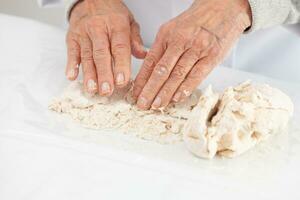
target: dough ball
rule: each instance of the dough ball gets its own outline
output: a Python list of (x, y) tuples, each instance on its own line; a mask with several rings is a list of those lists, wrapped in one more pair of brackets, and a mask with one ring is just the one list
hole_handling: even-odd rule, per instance
[(293, 104), (290, 98), (285, 94), (279, 90), (271, 87), (265, 84), (252, 84), (248, 81), (237, 86), (237, 87), (228, 87), (222, 95), (213, 91), (211, 87), (208, 87), (200, 98), (198, 104), (194, 108), (185, 126), (183, 134), (183, 138), (186, 145), (189, 150), (196, 155), (203, 158), (212, 158), (218, 154), (227, 157), (234, 157), (243, 153), (262, 141), (279, 132), (285, 129), (288, 124), (290, 118), (293, 114)]

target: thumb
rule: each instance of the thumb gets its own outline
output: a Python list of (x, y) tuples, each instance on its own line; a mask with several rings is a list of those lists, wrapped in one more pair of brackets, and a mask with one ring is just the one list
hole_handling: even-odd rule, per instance
[(142, 37), (141, 39), (139, 24), (137, 22), (133, 21), (131, 25), (131, 43), (132, 55), (136, 57), (136, 58), (143, 59), (146, 57), (147, 52), (143, 44)]

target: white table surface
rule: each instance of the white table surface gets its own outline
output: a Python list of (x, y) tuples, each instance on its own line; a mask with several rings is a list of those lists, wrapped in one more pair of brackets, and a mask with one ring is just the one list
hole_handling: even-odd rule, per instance
[[(222, 89), (230, 85), (249, 79), (259, 82), (265, 82), (281, 89), (291, 96), (295, 104), (295, 116), (292, 121), (289, 133), (279, 135), (264, 143), (247, 153), (235, 159), (222, 159), (204, 160), (194, 157), (185, 149), (184, 144), (170, 145), (163, 145), (141, 140), (115, 132), (108, 132), (87, 130), (66, 119), (47, 110), (47, 104), (52, 97), (59, 94), (67, 83), (64, 77), (65, 49), (64, 44), (64, 31), (32, 21), (4, 15), (0, 15), (0, 27), (4, 27), (0, 32), (0, 143), (0, 200), (55, 199), (69, 200), (86, 199), (209, 199), (287, 199), (300, 199), (299, 185), (300, 177), (300, 130), (299, 126), (300, 104), (299, 85), (283, 82), (257, 75), (220, 67), (213, 72), (201, 87), (211, 83), (216, 89)], [(134, 72), (139, 66), (141, 61), (133, 60)]]

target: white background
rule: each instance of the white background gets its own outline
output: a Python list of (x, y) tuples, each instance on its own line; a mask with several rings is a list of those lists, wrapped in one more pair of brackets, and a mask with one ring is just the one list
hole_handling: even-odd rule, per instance
[(38, 0), (0, 0), (0, 13), (4, 13), (14, 15), (31, 18), (44, 22), (57, 26), (63, 26), (64, 22), (64, 8), (61, 6), (57, 6), (52, 8), (42, 9), (38, 6), (37, 1)]

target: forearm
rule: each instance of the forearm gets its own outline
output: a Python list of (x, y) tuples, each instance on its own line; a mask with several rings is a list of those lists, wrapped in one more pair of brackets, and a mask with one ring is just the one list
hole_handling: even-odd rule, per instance
[(255, 31), (261, 29), (270, 27), (278, 25), (299, 23), (300, 21), (300, 0), (248, 0), (251, 8), (252, 16), (252, 24), (250, 28), (246, 33)]

